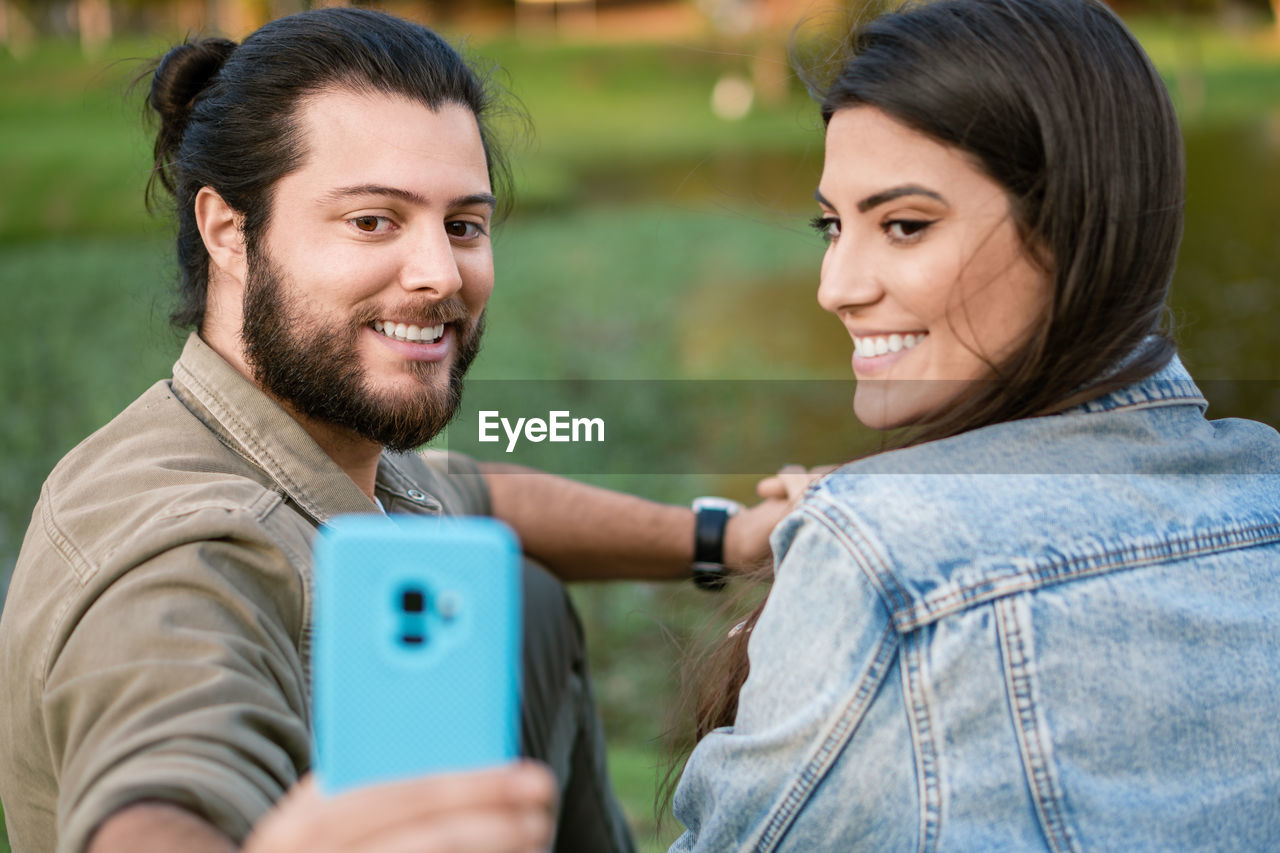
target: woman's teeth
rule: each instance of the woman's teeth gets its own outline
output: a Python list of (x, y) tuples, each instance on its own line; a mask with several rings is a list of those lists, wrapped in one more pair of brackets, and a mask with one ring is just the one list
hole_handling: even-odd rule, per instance
[(873, 357), (898, 352), (905, 349), (912, 349), (926, 337), (928, 333), (916, 334), (891, 334), (886, 336), (854, 337), (854, 354), (863, 357)]
[(372, 325), (374, 330), (384, 335), (398, 340), (416, 343), (430, 343), (438, 341), (444, 334), (444, 324), (429, 327), (425, 327), (380, 321), (374, 321)]

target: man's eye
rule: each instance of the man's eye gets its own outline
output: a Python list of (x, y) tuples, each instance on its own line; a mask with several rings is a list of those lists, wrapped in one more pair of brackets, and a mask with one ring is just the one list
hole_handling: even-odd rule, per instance
[(466, 220), (453, 220), (446, 223), (446, 231), (452, 237), (467, 240), (473, 239), (486, 233), (482, 225), (478, 223)]
[(387, 230), (385, 226), (389, 225), (389, 220), (385, 217), (369, 215), (352, 218), (354, 219), (348, 220), (359, 230), (364, 233), (368, 233), (372, 234)]

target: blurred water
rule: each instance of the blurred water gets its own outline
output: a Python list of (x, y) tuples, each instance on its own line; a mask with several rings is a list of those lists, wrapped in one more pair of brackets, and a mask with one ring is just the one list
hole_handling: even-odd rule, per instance
[[(1276, 424), (1280, 401), (1280, 335), (1276, 334), (1277, 289), (1280, 285), (1280, 113), (1253, 123), (1194, 127), (1185, 130), (1188, 170), (1186, 229), (1170, 299), (1173, 325), (1183, 358), (1198, 380), (1210, 381), (1214, 416), (1250, 416)], [(811, 306), (816, 283), (816, 261), (812, 269), (797, 270), (794, 280), (709, 281), (690, 297), (694, 305), (723, 306), (717, 311), (698, 311), (698, 329), (684, 344), (695, 369), (731, 354), (736, 340), (773, 349), (778, 358), (807, 375), (836, 378), (848, 369), (848, 340), (829, 316)], [(710, 204), (798, 225), (803, 213), (816, 211), (811, 195), (821, 170), (820, 150), (806, 157), (733, 155), (694, 162), (672, 163), (651, 170), (601, 176), (591, 191), (596, 200), (631, 198), (651, 190), (690, 204)]]

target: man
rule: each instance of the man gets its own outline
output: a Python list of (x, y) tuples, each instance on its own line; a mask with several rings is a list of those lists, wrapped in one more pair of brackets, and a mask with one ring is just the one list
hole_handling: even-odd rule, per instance
[[(487, 127), (492, 95), (449, 46), (423, 27), (373, 12), (328, 8), (275, 21), (239, 45), (216, 38), (174, 48), (157, 67), (148, 102), (160, 116), (155, 174), (175, 198), (182, 286), (176, 319), (195, 328), (173, 373), (67, 456), (47, 480), (18, 562), (0, 627), (0, 789), (15, 850), (106, 851), (533, 849), (626, 850), (631, 842), (608, 788), (576, 621), (557, 582), (533, 565), (526, 569), (524, 749), (543, 762), (407, 782), (325, 800), (304, 777), (309, 765), (308, 666), (311, 543), (317, 527), (341, 512), (494, 514), (514, 526), (528, 551), (562, 578), (687, 576), (694, 550), (695, 514), (539, 474), (479, 467), (465, 458), (411, 453), (446, 424), (459, 398), (461, 379), (477, 348), (494, 276), (489, 238), (503, 168)], [(776, 496), (719, 527), (700, 531), (739, 565), (767, 553), (765, 537), (788, 503)]]

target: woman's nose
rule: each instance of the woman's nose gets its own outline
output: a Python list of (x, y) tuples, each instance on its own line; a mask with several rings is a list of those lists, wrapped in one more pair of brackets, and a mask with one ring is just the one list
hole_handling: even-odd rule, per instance
[(851, 240), (845, 237), (830, 245), (822, 263), (818, 293), (818, 301), (821, 307), (833, 314), (837, 314), (877, 302), (884, 294), (872, 265), (863, 261)]

